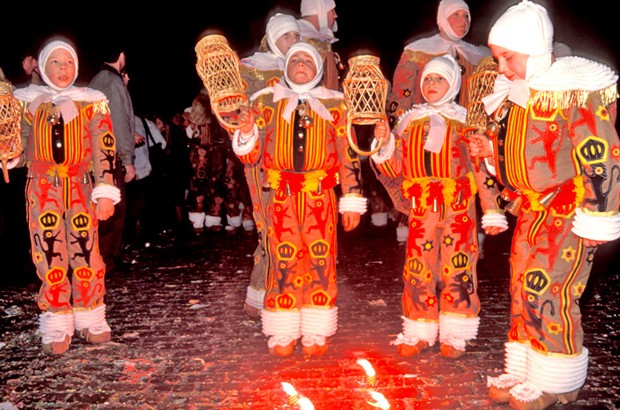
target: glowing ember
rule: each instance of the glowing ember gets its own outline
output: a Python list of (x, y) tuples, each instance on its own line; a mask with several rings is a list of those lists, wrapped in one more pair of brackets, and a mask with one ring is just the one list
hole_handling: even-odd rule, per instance
[(367, 376), (366, 380), (368, 384), (373, 385), (377, 384), (376, 383), (376, 373), (374, 369), (368, 360), (364, 359), (358, 359), (357, 362), (365, 371)]
[(387, 400), (381, 393), (373, 391), (369, 392), (374, 400), (374, 402), (368, 401), (366, 402), (369, 404), (374, 407), (384, 410), (389, 409), (390, 405)]
[(290, 405), (294, 405), (298, 403), (299, 399), (299, 395), (293, 386), (289, 383), (285, 382), (281, 382), (282, 387), (284, 391), (288, 394), (288, 404)]
[(305, 397), (301, 397), (298, 402), (300, 410), (315, 410), (315, 408), (313, 404), (309, 399)]

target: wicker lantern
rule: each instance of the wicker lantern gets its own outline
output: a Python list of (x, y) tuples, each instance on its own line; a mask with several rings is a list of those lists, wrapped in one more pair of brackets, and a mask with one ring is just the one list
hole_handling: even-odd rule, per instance
[(467, 131), (476, 131), (483, 133), (486, 131), (488, 119), (482, 99), (487, 96), (493, 93), (496, 78), (498, 74), (498, 67), (493, 58), (489, 56), (482, 59), (468, 80), (468, 102), (466, 119)]
[(380, 149), (381, 145), (369, 152), (362, 151), (352, 139), (351, 128), (352, 124), (365, 125), (374, 124), (387, 119), (385, 108), (388, 89), (388, 82), (383, 75), (379, 66), (380, 59), (376, 56), (366, 55), (361, 55), (348, 59), (350, 69), (343, 83), (344, 95), (347, 106), (347, 135), (351, 148), (360, 155), (369, 156), (375, 153)]
[[(196, 44), (195, 49), (197, 57), (196, 69), (203, 82), (211, 101), (212, 110), (223, 125), (234, 129), (241, 126), (233, 121), (234, 116), (242, 106), (248, 103), (239, 70), (239, 59), (237, 55), (230, 47), (226, 38), (218, 34), (212, 34), (204, 37)], [(228, 117), (225, 121), (223, 117)]]
[(6, 82), (0, 82), (0, 158), (2, 165), (5, 182), (9, 183), (9, 178), (7, 166), (9, 160), (19, 157), (23, 150), (21, 139), (21, 115), (22, 113), (21, 106), (12, 93), (12, 87), (10, 83)]
[[(488, 127), (494, 127), (495, 123), (489, 123), (484, 104), (482, 99), (494, 92), (495, 81), (498, 74), (498, 66), (491, 55), (482, 59), (468, 80), (468, 102), (466, 120), (466, 128), (464, 134), (467, 135), (473, 132), (482, 133), (486, 133)], [(476, 168), (479, 168), (479, 157), (474, 158)]]

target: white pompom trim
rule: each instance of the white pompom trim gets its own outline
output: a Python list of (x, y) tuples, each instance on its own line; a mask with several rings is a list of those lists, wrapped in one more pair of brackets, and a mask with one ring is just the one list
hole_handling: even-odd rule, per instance
[(254, 148), (259, 136), (258, 126), (255, 123), (252, 130), (249, 134), (243, 134), (239, 129), (235, 130), (232, 140), (232, 146), (233, 150), (236, 155), (241, 156), (249, 154)]
[(120, 189), (114, 186), (110, 185), (97, 185), (93, 190), (91, 194), (91, 198), (92, 202), (97, 203), (100, 198), (108, 198), (112, 200), (115, 205), (120, 202), (121, 198), (121, 194)]
[(620, 214), (617, 214), (609, 216), (605, 215), (598, 215), (592, 214), (581, 208), (577, 208), (573, 222), (572, 232), (578, 236), (587, 239), (605, 241), (611, 241), (620, 237)]
[[(371, 156), (371, 157), (376, 164), (382, 164), (388, 160), (392, 157), (395, 150), (395, 138), (393, 134), (394, 133), (390, 133), (390, 137), (388, 142), (385, 146), (381, 147), (379, 151)], [(374, 150), (378, 144), (378, 141), (374, 138), (371, 144), (371, 150)]]
[(485, 213), (482, 217), (482, 228), (491, 227), (500, 227), (502, 232), (507, 230), (509, 226), (506, 216), (503, 214), (494, 212)]
[(355, 212), (360, 214), (364, 214), (367, 210), (367, 199), (363, 197), (355, 196), (346, 196), (341, 197), (339, 201), (339, 213), (343, 214), (345, 212)]

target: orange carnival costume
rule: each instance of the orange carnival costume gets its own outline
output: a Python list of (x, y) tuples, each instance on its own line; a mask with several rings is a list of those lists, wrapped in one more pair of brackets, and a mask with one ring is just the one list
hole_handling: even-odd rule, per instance
[(438, 102), (415, 105), (399, 119), (395, 131), (397, 138), (392, 133), (389, 144), (371, 156), (379, 172), (390, 178), (402, 178), (401, 192), (409, 202), (408, 217), (409, 232), (403, 276), (404, 288), (402, 301), (403, 331), (394, 342), (402, 356), (415, 355), (440, 340), (442, 355), (455, 358), (465, 353), (467, 341), (477, 338), (479, 324), (480, 301), (478, 297), (476, 268), (478, 257), (476, 194), (480, 188), (481, 205), (485, 213), (482, 219), (482, 226), (497, 226), (505, 230), (508, 226), (505, 216), (498, 206), (498, 190), (495, 182), (488, 175), (483, 167), (474, 168), (463, 135), (466, 110), (453, 101), (460, 89), (461, 74), (457, 62), (449, 54), (429, 60), (420, 76), (420, 90), (427, 75), (438, 74), (451, 86)]
[[(298, 85), (289, 80), (286, 74), (281, 82), (252, 96), (253, 107), (258, 114), (253, 132), (245, 136), (237, 129), (233, 138), (233, 149), (245, 164), (258, 163), (263, 171), (262, 189), (267, 192), (264, 201), (267, 230), (266, 244), (271, 257), (265, 282), (266, 292), (262, 319), (263, 333), (270, 336), (268, 344), (271, 350), (293, 345), (301, 335), (305, 352), (326, 349), (326, 337), (332, 336), (337, 330), (336, 240), (337, 226), (337, 210), (365, 213), (367, 201), (362, 197), (359, 176), (359, 160), (348, 144), (346, 133), (346, 110), (341, 93), (317, 86), (322, 74), (321, 56), (312, 45), (297, 42), (287, 53), (287, 65), (291, 55), (301, 50), (312, 56), (317, 69), (316, 77), (308, 84)], [(335, 190), (337, 184), (341, 185), (343, 195), (338, 206)]]
[[(505, 345), (504, 375), (487, 378), (493, 400), (507, 402), (515, 409), (545, 409), (559, 401), (566, 403), (574, 401), (587, 376), (588, 350), (583, 344), (582, 318), (579, 302), (589, 278), (598, 243), (617, 239), (620, 235), (619, 195), (620, 191), (620, 141), (615, 127), (618, 77), (609, 67), (580, 57), (552, 58), (553, 26), (546, 11), (542, 6), (526, 0), (510, 8), (496, 21), (489, 34), (489, 45), (497, 50), (500, 73), (495, 81), (494, 93), (482, 100), (497, 131), (492, 137), (494, 157), (490, 168), (504, 187), (517, 217), (510, 258), (511, 276), (510, 291), (512, 299), (508, 341)], [(522, 76), (506, 59), (527, 58)], [(523, 33), (522, 27), (532, 28)]]
[[(41, 310), (39, 331), (44, 347), (60, 343), (67, 346), (74, 331), (94, 343), (101, 343), (110, 339), (110, 329), (105, 318), (105, 268), (98, 246), (98, 222), (95, 205), (100, 198), (111, 198), (115, 204), (120, 200), (120, 190), (113, 185), (112, 179), (116, 146), (106, 98), (101, 92), (88, 88), (79, 88), (72, 85), (64, 89), (55, 88), (42, 70), (42, 77), (48, 86), (32, 85), (15, 91), (15, 96), (24, 106), (24, 119), (22, 128), (26, 162), (29, 168), (28, 182), (26, 188), (28, 222), (31, 239), (33, 260), (42, 283), (37, 300)], [(59, 48), (69, 50), (75, 61), (77, 78), (77, 57), (74, 49), (65, 42), (56, 40), (49, 43), (41, 52), (38, 60), (44, 68), (50, 53)]]

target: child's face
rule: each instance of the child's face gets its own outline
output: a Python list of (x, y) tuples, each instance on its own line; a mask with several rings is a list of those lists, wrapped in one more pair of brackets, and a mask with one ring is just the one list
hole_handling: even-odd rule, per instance
[(304, 51), (301, 50), (294, 53), (290, 58), (287, 67), (287, 72), (288, 78), (296, 84), (303, 85), (301, 84), (306, 84), (313, 80), (317, 72), (317, 68), (311, 55)]
[(527, 62), (529, 55), (521, 53), (495, 45), (490, 44), (489, 47), (494, 57), (498, 63), (498, 72), (506, 76), (510, 80), (525, 79), (526, 73)]
[(300, 40), (300, 34), (296, 32), (291, 31), (286, 33), (282, 35), (276, 40), (275, 44), (282, 54), (286, 55), (291, 46), (299, 42)]
[(76, 62), (71, 54), (67, 49), (60, 48), (51, 52), (46, 62), (45, 69), (45, 73), (49, 80), (56, 86), (60, 88), (65, 88), (71, 85), (75, 81), (76, 66)]
[(440, 100), (445, 96), (449, 89), (450, 85), (448, 81), (442, 76), (438, 74), (434, 73), (430, 73), (425, 76), (423, 81), (422, 92), (425, 99), (428, 103), (432, 104)]

